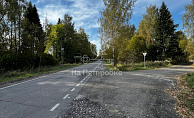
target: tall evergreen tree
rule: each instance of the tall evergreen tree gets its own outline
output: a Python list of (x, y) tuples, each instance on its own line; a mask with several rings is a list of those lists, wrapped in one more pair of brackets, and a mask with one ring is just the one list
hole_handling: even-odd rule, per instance
[[(184, 53), (180, 47), (179, 40), (180, 40), (178, 36), (180, 35), (178, 33), (180, 32), (176, 32), (173, 37), (169, 42), (169, 45), (166, 52), (167, 52), (167, 57), (171, 58), (174, 63), (178, 63), (184, 61), (182, 60), (184, 56)], [(183, 60), (186, 61), (186, 59)]]
[(164, 2), (163, 1), (161, 8), (159, 10), (159, 14), (157, 22), (156, 39), (155, 37), (158, 47), (160, 47), (159, 51), (158, 49), (158, 54), (160, 55), (160, 59), (164, 60), (167, 55), (166, 56), (167, 50), (171, 44), (170, 45), (168, 44), (173, 42), (172, 41), (170, 42), (174, 37), (173, 38), (174, 34), (174, 33), (176, 29), (175, 28), (179, 25), (174, 25), (174, 20), (173, 22), (172, 16), (170, 12)]
[(34, 65), (36, 57), (38, 56), (42, 57), (41, 56), (44, 51), (44, 37), (45, 35), (43, 31), (42, 26), (40, 22), (39, 16), (35, 4), (33, 7), (31, 2), (30, 1), (27, 9), (24, 15), (23, 24), (22, 40), (22, 44), (21, 49), (23, 54), (29, 55), (31, 62), (31, 66), (36, 66)]

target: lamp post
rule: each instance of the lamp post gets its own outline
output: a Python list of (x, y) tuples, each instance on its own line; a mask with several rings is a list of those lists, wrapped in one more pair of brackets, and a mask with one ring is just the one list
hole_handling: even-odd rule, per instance
[(143, 53), (144, 59), (144, 69), (145, 67), (145, 57), (147, 54), (148, 53)]

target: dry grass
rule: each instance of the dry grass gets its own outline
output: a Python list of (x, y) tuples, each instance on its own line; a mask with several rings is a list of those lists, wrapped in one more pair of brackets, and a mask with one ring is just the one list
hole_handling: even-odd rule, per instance
[(187, 74), (182, 76), (178, 78), (179, 83), (178, 86), (173, 88), (174, 89), (168, 90), (167, 91), (168, 93), (176, 99), (177, 99), (177, 103), (176, 103), (175, 107), (178, 113), (184, 117), (182, 118), (193, 118), (194, 116), (194, 73), (192, 74)]

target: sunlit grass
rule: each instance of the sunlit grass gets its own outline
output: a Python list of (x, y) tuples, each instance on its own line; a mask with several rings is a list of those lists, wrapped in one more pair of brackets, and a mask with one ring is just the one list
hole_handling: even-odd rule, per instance
[(40, 71), (39, 69), (35, 69), (21, 72), (22, 71), (17, 70), (19, 71), (13, 71), (4, 73), (0, 75), (0, 83), (8, 82), (16, 80), (22, 80), (22, 79), (30, 77), (35, 76), (42, 74), (51, 73), (51, 72), (55, 72), (63, 70), (74, 67), (81, 65), (82, 64), (65, 64), (63, 65), (51, 67), (44, 67), (40, 68)]
[(114, 70), (119, 71), (117, 70), (122, 71), (128, 71), (143, 70), (148, 70), (158, 68), (165, 67), (169, 67), (173, 65), (167, 62), (146, 62), (145, 66), (146, 65), (144, 68), (144, 63), (137, 63), (129, 64), (125, 64), (121, 65), (123, 64), (118, 64), (115, 66), (112, 65), (114, 64), (110, 64), (106, 63), (106, 65), (105, 63), (106, 69), (110, 70)]

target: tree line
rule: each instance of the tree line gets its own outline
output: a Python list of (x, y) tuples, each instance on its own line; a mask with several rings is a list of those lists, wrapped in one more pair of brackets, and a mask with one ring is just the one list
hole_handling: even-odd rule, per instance
[(144, 14), (142, 19), (139, 24), (137, 30), (134, 25), (130, 25), (130, 19), (132, 16), (133, 11), (132, 7), (133, 7), (136, 0), (123, 1), (117, 0), (104, 0), (105, 9), (101, 13), (101, 17), (99, 20), (101, 27), (99, 28), (99, 32), (101, 35), (101, 39), (103, 43), (101, 50), (101, 54), (105, 53), (104, 58), (114, 58), (116, 64), (117, 62), (122, 63), (126, 63), (143, 62), (143, 54), (141, 53), (147, 52), (147, 60), (151, 61), (155, 61), (157, 60), (161, 61), (168, 60), (174, 63), (179, 63), (189, 61), (190, 59), (194, 59), (193, 54), (194, 56), (194, 43), (193, 38), (194, 32), (193, 26), (194, 0), (192, 0), (191, 4), (185, 6), (185, 13), (182, 19), (183, 21), (183, 27), (185, 32), (181, 31), (177, 31), (178, 24), (174, 24), (174, 19), (173, 21), (172, 16), (165, 3), (163, 2), (160, 8), (157, 8), (156, 5), (150, 5), (146, 10), (146, 14)]
[[(84, 29), (76, 30), (72, 21), (72, 17), (67, 14), (64, 15), (64, 20), (59, 20), (56, 25), (49, 24), (47, 18), (45, 18), (44, 25), (41, 24), (38, 12), (36, 6), (31, 3), (24, 0), (0, 0), (0, 71), (3, 72), (13, 70), (22, 70), (31, 69), (43, 66), (51, 66), (59, 64), (59, 62), (70, 63), (74, 63), (74, 56), (80, 56), (87, 55), (91, 57), (95, 57), (95, 55), (91, 52), (90, 48), (96, 49), (96, 45), (89, 43), (89, 36), (85, 33)], [(65, 50), (61, 50), (62, 47)]]
[[(65, 13), (64, 18), (62, 21), (59, 17), (58, 23), (55, 25), (49, 25), (47, 28), (48, 34), (48, 39), (46, 42), (46, 46), (45, 53), (51, 53), (56, 59), (61, 60), (61, 55), (62, 55), (66, 63), (73, 63), (74, 61), (74, 56), (81, 56), (86, 55), (91, 58), (94, 58), (98, 55), (95, 55), (97, 51), (96, 49), (96, 45), (93, 44), (89, 42), (89, 35), (86, 34), (84, 30), (85, 29), (80, 28), (77, 32), (75, 29), (74, 24), (72, 21), (73, 18), (67, 14), (66, 15)], [(95, 49), (93, 53), (91, 49)], [(62, 47), (64, 50), (61, 51)]]

